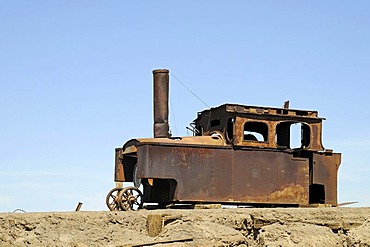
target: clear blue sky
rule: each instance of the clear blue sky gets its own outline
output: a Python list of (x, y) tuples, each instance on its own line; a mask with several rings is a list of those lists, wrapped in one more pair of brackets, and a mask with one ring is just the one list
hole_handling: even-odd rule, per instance
[[(133, 137), (152, 137), (152, 69), (167, 68), (210, 106), (232, 103), (281, 107), (285, 100), (290, 100), (292, 108), (314, 109), (319, 111), (320, 116), (325, 117), (323, 138), (324, 146), (344, 154), (339, 172), (338, 202), (361, 201), (357, 206), (370, 206), (370, 131), (369, 127), (370, 37), (370, 1), (231, 1), (130, 1), (28, 1), (16, 0), (0, 2), (0, 212), (8, 212), (18, 208), (28, 211), (73, 211), (79, 201), (84, 203), (82, 210), (106, 210), (105, 195), (113, 187), (114, 149)], [(171, 77), (171, 128), (175, 135), (187, 135), (186, 127), (205, 106)]]

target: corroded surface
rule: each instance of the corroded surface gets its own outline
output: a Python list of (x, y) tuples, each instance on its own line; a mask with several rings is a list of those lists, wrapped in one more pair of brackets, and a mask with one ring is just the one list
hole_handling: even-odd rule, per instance
[(172, 137), (169, 131), (168, 117), (169, 87), (169, 70), (153, 70), (154, 112), (154, 138), (131, 139), (120, 148), (116, 148), (114, 182), (134, 182), (134, 186), (142, 185), (143, 201), (147, 203), (158, 203), (165, 205), (176, 203), (220, 203), (225, 205), (280, 206), (327, 205), (337, 206), (337, 175), (342, 155), (322, 146), (322, 122), (324, 118), (318, 116), (318, 111), (290, 109), (288, 102), (284, 102), (284, 108), (231, 104), (225, 104), (198, 112), (197, 117), (189, 126), (194, 135), (190, 137)]

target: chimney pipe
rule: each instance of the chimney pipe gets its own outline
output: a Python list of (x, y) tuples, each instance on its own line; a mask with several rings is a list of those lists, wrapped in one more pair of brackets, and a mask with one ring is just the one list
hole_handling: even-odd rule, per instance
[(168, 110), (169, 88), (169, 70), (165, 69), (159, 69), (153, 70), (154, 96), (154, 138), (166, 138), (170, 137), (169, 131), (168, 116)]

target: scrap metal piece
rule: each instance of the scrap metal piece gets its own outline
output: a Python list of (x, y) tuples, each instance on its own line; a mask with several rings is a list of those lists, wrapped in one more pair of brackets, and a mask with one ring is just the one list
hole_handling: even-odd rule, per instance
[(289, 105), (290, 101), (288, 100), (289, 101), (285, 101), (283, 107), (284, 109), (288, 109), (289, 107)]
[(79, 202), (75, 210), (76, 211), (80, 211), (81, 208), (83, 203), (81, 202)]

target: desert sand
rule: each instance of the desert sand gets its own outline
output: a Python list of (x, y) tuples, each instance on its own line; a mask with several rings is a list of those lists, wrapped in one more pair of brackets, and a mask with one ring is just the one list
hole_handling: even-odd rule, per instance
[(171, 209), (130, 211), (72, 212), (18, 213), (0, 213), (0, 246), (135, 246), (370, 246), (370, 208), (226, 208), (222, 209)]

